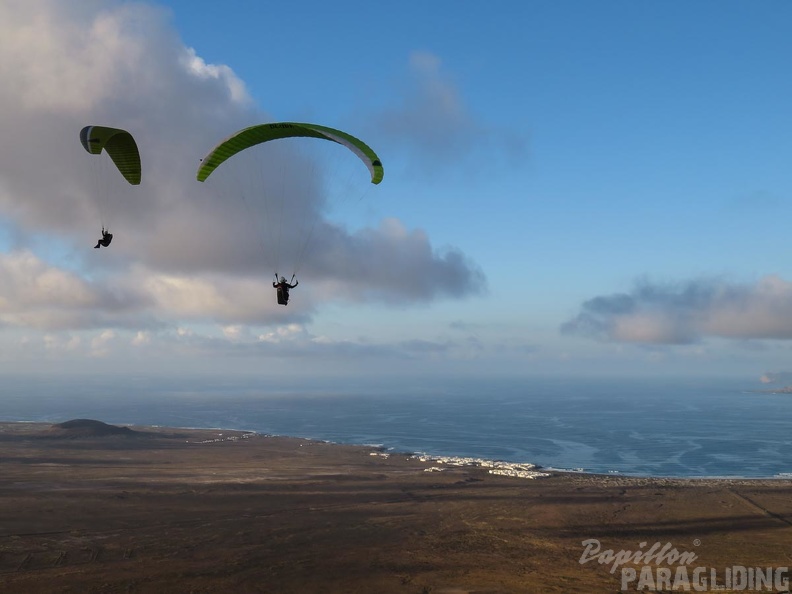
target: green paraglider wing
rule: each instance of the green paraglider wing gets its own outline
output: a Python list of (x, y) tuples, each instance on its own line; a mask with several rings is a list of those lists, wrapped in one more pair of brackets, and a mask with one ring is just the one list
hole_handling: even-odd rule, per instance
[(141, 181), (141, 164), (139, 152), (134, 139), (130, 133), (124, 130), (100, 126), (87, 126), (80, 131), (80, 139), (85, 150), (91, 154), (99, 155), (104, 149), (125, 179), (132, 185), (138, 185)]
[(342, 131), (314, 124), (284, 122), (263, 124), (246, 128), (232, 135), (217, 145), (202, 161), (197, 174), (198, 181), (204, 182), (214, 170), (233, 155), (248, 148), (264, 142), (285, 138), (302, 137), (310, 137), (332, 141), (347, 147), (360, 158), (370, 171), (372, 184), (378, 184), (383, 180), (384, 171), (380, 159), (370, 147), (360, 140)]

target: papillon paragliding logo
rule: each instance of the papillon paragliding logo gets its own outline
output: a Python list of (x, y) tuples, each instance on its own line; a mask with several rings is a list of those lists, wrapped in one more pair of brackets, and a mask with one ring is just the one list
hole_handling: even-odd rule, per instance
[[(700, 559), (693, 551), (679, 550), (669, 542), (639, 543), (638, 548), (631, 550), (603, 549), (598, 539), (587, 539), (581, 543), (585, 549), (578, 562), (582, 565), (591, 562), (606, 566), (611, 574), (620, 573), (621, 591), (660, 592), (693, 591), (697, 592), (732, 591), (789, 592), (789, 567), (750, 567), (742, 565), (734, 565), (718, 568), (695, 563)], [(701, 546), (701, 541), (694, 538), (693, 546)]]

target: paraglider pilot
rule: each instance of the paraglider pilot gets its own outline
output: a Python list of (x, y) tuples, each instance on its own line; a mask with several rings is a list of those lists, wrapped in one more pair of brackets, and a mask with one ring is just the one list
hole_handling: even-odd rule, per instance
[(98, 240), (97, 245), (94, 246), (95, 249), (102, 247), (100, 246), (108, 247), (112, 241), (113, 235), (107, 231), (106, 231), (103, 226), (102, 231), (102, 238)]
[[(273, 282), (273, 287), (277, 289), (277, 298), (278, 304), (286, 306), (288, 304), (289, 296), (289, 289), (296, 287), (300, 283), (297, 280), (293, 285), (286, 281), (285, 277), (281, 276), (278, 282), (278, 276), (276, 272), (276, 282)], [(294, 280), (294, 275), (291, 279)]]

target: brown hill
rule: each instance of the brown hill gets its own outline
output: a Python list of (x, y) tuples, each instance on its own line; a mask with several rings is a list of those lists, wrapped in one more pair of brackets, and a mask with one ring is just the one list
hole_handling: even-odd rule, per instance
[(108, 424), (97, 420), (85, 419), (76, 419), (52, 425), (46, 434), (52, 437), (77, 438), (112, 437), (136, 437), (146, 435), (146, 433), (135, 431), (127, 427), (120, 427)]

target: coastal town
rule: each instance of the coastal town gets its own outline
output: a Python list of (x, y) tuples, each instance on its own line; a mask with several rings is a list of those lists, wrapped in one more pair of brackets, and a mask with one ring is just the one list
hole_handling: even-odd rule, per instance
[(416, 454), (409, 457), (423, 462), (440, 464), (444, 466), (432, 466), (424, 470), (430, 472), (438, 472), (444, 470), (444, 467), (475, 467), (487, 469), (490, 474), (531, 479), (550, 477), (549, 473), (539, 471), (536, 465), (522, 462), (518, 463), (469, 457), (443, 456), (424, 454)]

